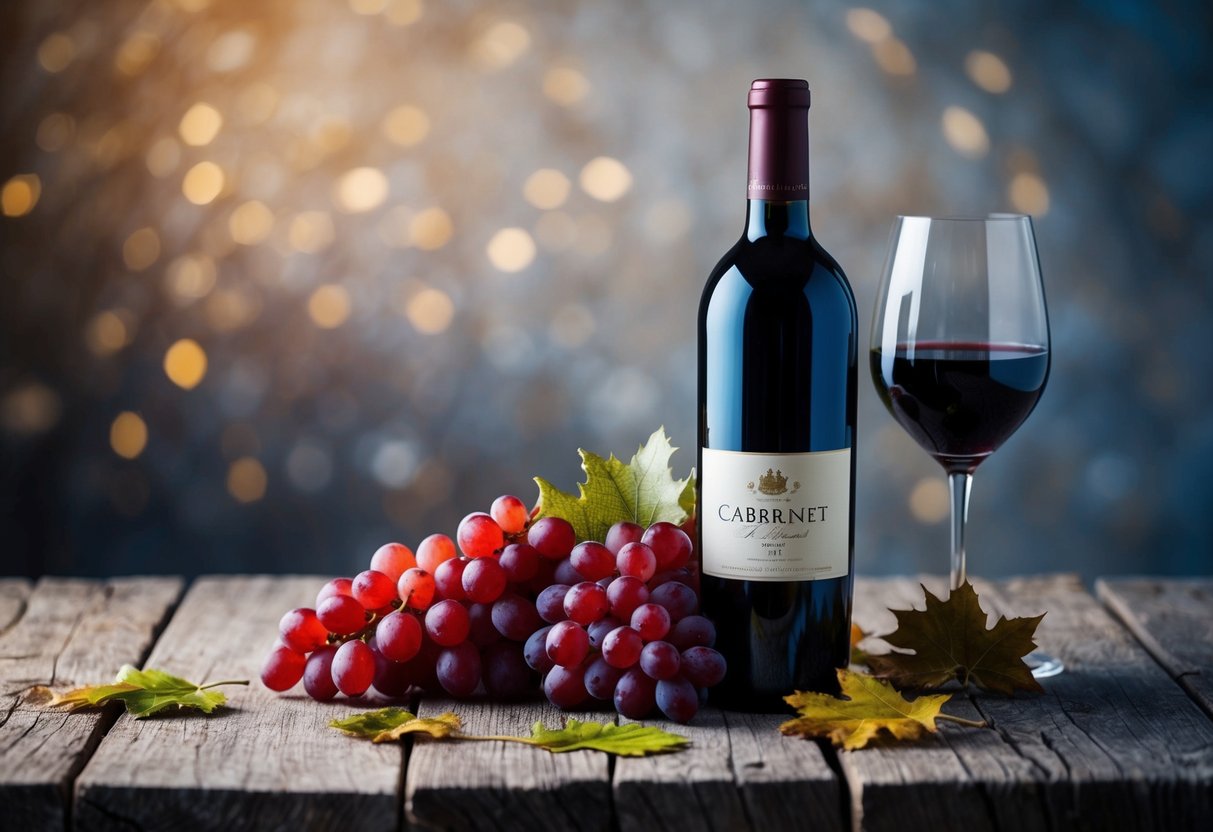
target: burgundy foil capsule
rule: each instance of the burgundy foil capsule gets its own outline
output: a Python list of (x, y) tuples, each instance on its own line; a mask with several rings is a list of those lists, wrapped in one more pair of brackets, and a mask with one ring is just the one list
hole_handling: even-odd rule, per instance
[(811, 96), (807, 81), (797, 79), (760, 79), (753, 82), (748, 97), (750, 116), (749, 166), (747, 198), (783, 202), (809, 199), (807, 112), (810, 106)]

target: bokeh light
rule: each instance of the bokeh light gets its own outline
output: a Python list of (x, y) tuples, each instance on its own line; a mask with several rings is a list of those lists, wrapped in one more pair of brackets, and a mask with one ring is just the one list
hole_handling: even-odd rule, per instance
[(351, 309), (349, 295), (344, 287), (334, 284), (326, 284), (315, 289), (309, 297), (307, 305), (308, 313), (315, 325), (323, 329), (334, 329), (342, 325), (349, 318)]
[(557, 170), (549, 168), (544, 168), (534, 172), (528, 177), (523, 186), (523, 195), (529, 203), (538, 208), (548, 210), (557, 208), (564, 204), (568, 197), (571, 187), (570, 181), (564, 174)]
[(530, 265), (535, 258), (536, 248), (533, 239), (525, 229), (513, 227), (501, 229), (493, 235), (486, 248), (487, 256), (496, 269), (509, 273), (518, 272)]
[(36, 205), (41, 194), (41, 183), (39, 177), (35, 174), (25, 174), (12, 177), (4, 185), (0, 193), (0, 209), (6, 217), (20, 217), (31, 212)]
[(252, 200), (237, 207), (230, 216), (228, 221), (229, 231), (234, 242), (245, 245), (255, 245), (266, 239), (272, 231), (275, 220), (273, 213), (264, 203), (258, 200)]
[(454, 226), (450, 215), (440, 207), (430, 207), (418, 212), (411, 220), (409, 224), (409, 230), (412, 243), (418, 248), (427, 251), (432, 251), (443, 247), (450, 241), (454, 233)]
[(583, 190), (593, 198), (605, 202), (614, 202), (621, 198), (630, 190), (632, 183), (632, 175), (626, 166), (620, 161), (611, 157), (599, 156), (587, 163), (580, 172), (579, 181)]
[(182, 192), (188, 200), (196, 205), (205, 205), (215, 200), (223, 190), (225, 182), (224, 172), (216, 163), (208, 161), (202, 161), (191, 167), (187, 172), (182, 183)]
[(334, 194), (334, 201), (339, 209), (348, 213), (361, 213), (373, 210), (383, 204), (389, 194), (389, 183), (382, 171), (372, 167), (359, 167), (345, 173), (338, 179)]
[(196, 387), (205, 377), (207, 369), (207, 355), (199, 344), (192, 339), (181, 339), (172, 344), (165, 353), (163, 365), (165, 373), (172, 382), (183, 389), (190, 390)]
[(198, 147), (207, 145), (213, 141), (222, 127), (223, 121), (221, 113), (214, 107), (204, 102), (200, 102), (195, 104), (186, 111), (179, 124), (178, 131), (183, 142), (188, 145)]
[(145, 421), (137, 414), (130, 411), (124, 411), (115, 418), (110, 429), (110, 444), (114, 452), (119, 456), (128, 460), (137, 458), (143, 451), (146, 446), (148, 438), (148, 431)]
[(424, 111), (417, 107), (409, 105), (401, 105), (391, 110), (384, 118), (382, 126), (383, 133), (391, 142), (402, 147), (411, 147), (419, 143), (428, 135), (430, 128), (430, 120)]
[(941, 124), (944, 137), (950, 146), (962, 155), (972, 158), (980, 158), (989, 152), (989, 136), (981, 120), (969, 110), (960, 106), (948, 106), (944, 111)]
[(438, 289), (427, 287), (418, 291), (407, 301), (405, 309), (406, 317), (417, 330), (426, 334), (438, 334), (448, 329), (454, 316), (454, 304), (447, 294)]
[(993, 94), (1001, 94), (1006, 92), (1011, 88), (1013, 80), (1009, 67), (1001, 58), (993, 53), (983, 50), (974, 50), (968, 54), (965, 60), (965, 70), (974, 83), (982, 89)]
[(268, 482), (268, 476), (264, 467), (257, 459), (250, 457), (242, 457), (232, 462), (228, 470), (226, 484), (228, 492), (237, 502), (246, 504), (255, 502), (262, 499), (266, 493)]

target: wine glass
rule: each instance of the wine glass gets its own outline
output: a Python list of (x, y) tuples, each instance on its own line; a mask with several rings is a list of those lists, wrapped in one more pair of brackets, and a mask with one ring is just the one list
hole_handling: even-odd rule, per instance
[[(893, 227), (872, 328), (871, 372), (878, 393), (894, 418), (947, 472), (951, 502), (951, 587), (955, 589), (966, 580), (965, 531), (973, 471), (1012, 435), (1033, 410), (1050, 375), (1050, 341), (1045, 298), (1031, 219), (1025, 215), (997, 214), (982, 218), (898, 217)], [(1037, 678), (1055, 675), (1064, 669), (1059, 661), (1036, 651), (1027, 658)]]

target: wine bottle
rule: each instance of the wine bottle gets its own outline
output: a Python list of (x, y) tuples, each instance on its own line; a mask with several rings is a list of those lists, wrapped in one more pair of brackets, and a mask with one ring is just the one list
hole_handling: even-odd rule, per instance
[(848, 665), (853, 573), (856, 412), (857, 321), (854, 297), (844, 273), (811, 233), (808, 209), (808, 84), (802, 80), (755, 80), (749, 93), (750, 126), (747, 216), (743, 235), (712, 271), (703, 294), (698, 318), (699, 496), (698, 509), (703, 607), (718, 629), (717, 647), (728, 659), (728, 674), (710, 698), (726, 708), (758, 712), (786, 708), (781, 698), (795, 690), (838, 691), (836, 669)]

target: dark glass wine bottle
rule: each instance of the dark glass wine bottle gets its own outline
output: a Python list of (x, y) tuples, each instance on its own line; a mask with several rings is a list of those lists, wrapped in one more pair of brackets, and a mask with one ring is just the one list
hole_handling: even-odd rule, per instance
[(718, 629), (717, 647), (729, 661), (726, 678), (709, 693), (714, 703), (737, 710), (768, 711), (786, 708), (781, 698), (795, 690), (837, 691), (836, 669), (848, 664), (853, 574), (857, 329), (855, 300), (844, 273), (811, 233), (808, 210), (808, 85), (804, 80), (755, 80), (749, 94), (750, 130), (747, 220), (744, 234), (711, 273), (702, 296), (698, 320), (699, 492), (698, 516), (703, 607)]

